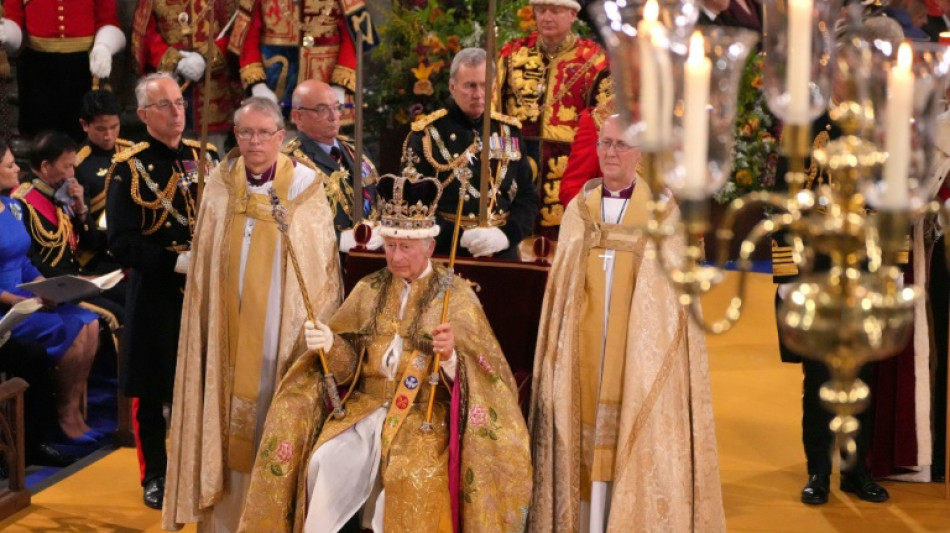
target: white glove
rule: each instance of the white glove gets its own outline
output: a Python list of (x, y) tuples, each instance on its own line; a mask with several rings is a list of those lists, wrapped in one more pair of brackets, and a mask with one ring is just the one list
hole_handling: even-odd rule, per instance
[(204, 73), (206, 66), (206, 62), (203, 56), (197, 52), (185, 51), (180, 51), (181, 57), (176, 67), (176, 72), (188, 80), (195, 82), (200, 81)]
[(111, 73), (112, 59), (112, 55), (104, 45), (94, 45), (90, 52), (89, 60), (90, 72), (94, 77), (101, 78), (107, 78)]
[(190, 249), (189, 251), (181, 252), (178, 255), (174, 269), (175, 273), (187, 274), (188, 268), (190, 264)]
[(105, 25), (97, 31), (92, 49), (90, 53), (90, 71), (93, 76), (100, 78), (105, 78), (109, 76), (111, 72), (112, 60), (113, 55), (120, 52), (124, 49), (126, 42), (125, 34), (117, 27), (112, 25)]
[(9, 52), (13, 52), (17, 51), (22, 43), (22, 30), (16, 23), (9, 19), (5, 19), (0, 20), (0, 44)]
[(475, 257), (481, 257), (486, 256), (500, 252), (506, 249), (510, 246), (507, 236), (497, 227), (491, 227), (483, 228), (479, 227), (468, 230), (465, 230), (460, 241), (461, 246), (467, 249)]
[(308, 351), (312, 351), (323, 350), (325, 354), (331, 350), (334, 340), (333, 333), (327, 325), (319, 321), (315, 324), (309, 320), (304, 323), (304, 335)]
[(255, 84), (251, 87), (251, 92), (252, 96), (261, 97), (267, 98), (272, 100), (273, 102), (278, 103), (279, 101), (275, 93), (264, 83), (260, 82)]
[(356, 246), (355, 234), (353, 229), (348, 229), (341, 231), (339, 241), (339, 251), (342, 253), (348, 253), (352, 248)]
[(371, 229), (371, 235), (366, 247), (369, 250), (378, 250), (384, 245), (384, 241), (380, 231), (380, 226), (377, 222), (370, 225)]

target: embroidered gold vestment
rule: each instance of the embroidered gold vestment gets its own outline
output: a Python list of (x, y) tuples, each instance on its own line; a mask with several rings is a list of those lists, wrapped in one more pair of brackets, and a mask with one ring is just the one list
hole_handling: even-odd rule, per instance
[[(428, 337), (441, 320), (444, 269), (435, 266), (432, 273), (412, 284), (402, 321), (398, 317), (402, 282), (385, 269), (362, 279), (328, 324), (337, 336), (328, 357), (332, 372), (345, 382), (351, 378), (362, 353), (361, 371), (342, 420), (324, 419), (318, 372), (312, 371), (314, 361), (301, 359), (287, 375), (270, 410), (241, 525), (241, 531), (301, 531), (306, 507), (305, 480), (308, 460), (321, 445), (350, 428), (384, 404), (412, 403), (379, 468), (386, 494), (384, 517), (386, 532), (451, 531), (456, 520), (462, 531), (523, 531), (531, 492), (531, 471), (527, 431), (517, 403), (517, 390), (512, 374), (472, 289), (458, 277), (452, 279), (448, 322), (452, 324), (458, 361), (452, 392), (439, 384), (431, 434), (420, 432), (430, 388), (422, 382), (414, 401), (402, 396), (397, 385), (410, 365), (431, 361), (431, 342)], [(379, 369), (385, 349), (397, 332), (404, 339), (405, 347), (393, 380), (387, 380)]]
[[(254, 207), (241, 166), (236, 164), (240, 154), (235, 150), (210, 173), (204, 192), (194, 239), (186, 287), (175, 384), (163, 518), (163, 528), (180, 528), (182, 524), (204, 520), (225, 492), (226, 470), (235, 468), (230, 462), (228, 443), (233, 419), (232, 396), (235, 392), (235, 344), (239, 325), (233, 315), (229, 318), (238, 269), (232, 264), (241, 258), (240, 241), (235, 241), (232, 229)], [(310, 185), (291, 200), (281, 199), (288, 212), (288, 230), (318, 319), (327, 320), (338, 307), (342, 292), (335, 236), (332, 230), (332, 216), (323, 191), (322, 177), (319, 173)], [(282, 249), (280, 325), (274, 388), (305, 348), (301, 332), (307, 316), (299, 285), (286, 252)], [(278, 171), (293, 172), (293, 165), (286, 156), (279, 155)], [(246, 280), (245, 291), (253, 283), (267, 284), (268, 280)], [(242, 170), (238, 176), (231, 167)]]
[[(528, 527), (531, 532), (581, 532), (580, 503), (590, 491), (590, 478), (613, 481), (607, 532), (648, 531), (691, 531), (712, 532), (725, 530), (705, 341), (701, 329), (690, 321), (655, 259), (644, 259), (651, 246), (627, 228), (602, 223), (600, 219), (600, 180), (592, 180), (569, 205), (564, 216), (558, 248), (549, 276), (542, 311), (535, 361), (530, 418), (536, 481)], [(602, 334), (603, 307), (591, 313), (595, 291), (603, 291), (592, 270), (601, 268), (604, 247), (630, 254), (628, 267), (620, 266), (614, 274), (610, 322), (615, 322), (614, 307), (625, 297), (627, 317), (608, 329), (607, 360), (621, 387), (618, 406), (582, 382), (600, 371), (600, 361), (582, 361), (591, 348), (599, 355), (601, 347), (591, 339)], [(610, 408), (597, 413), (597, 434), (590, 425), (594, 401)], [(664, 253), (676, 258), (683, 246), (682, 241), (668, 242)], [(631, 212), (624, 216), (622, 226), (644, 217)], [(605, 442), (615, 442), (612, 454), (601, 448)], [(619, 277), (636, 273), (635, 281)]]

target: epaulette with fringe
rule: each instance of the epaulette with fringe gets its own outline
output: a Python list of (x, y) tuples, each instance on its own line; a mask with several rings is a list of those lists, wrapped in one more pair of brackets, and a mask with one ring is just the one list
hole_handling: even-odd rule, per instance
[[(200, 141), (195, 140), (191, 139), (182, 139), (182, 143), (189, 147), (201, 149), (201, 145)], [(206, 143), (207, 148), (209, 152), (217, 153), (218, 151), (216, 146), (210, 143)]]
[(116, 154), (113, 158), (113, 164), (126, 162), (135, 155), (149, 147), (149, 142), (139, 142), (126, 149), (116, 153)]
[(76, 155), (76, 159), (73, 166), (78, 167), (91, 153), (91, 147), (88, 145), (84, 145), (77, 151)]
[(521, 121), (513, 117), (494, 111), (492, 111), (491, 116), (492, 120), (498, 121), (518, 128), (520, 129), (522, 126)]
[(23, 200), (25, 196), (33, 187), (32, 183), (27, 182), (25, 183), (21, 183), (10, 195), (10, 197), (19, 200)]
[(447, 115), (448, 110), (443, 108), (423, 116), (421, 116), (414, 121), (411, 126), (412, 131), (418, 132), (423, 130), (428, 126), (437, 120)]

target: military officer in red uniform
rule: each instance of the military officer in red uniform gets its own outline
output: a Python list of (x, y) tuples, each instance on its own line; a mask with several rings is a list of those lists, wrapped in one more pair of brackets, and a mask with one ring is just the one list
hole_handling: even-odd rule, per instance
[[(230, 39), (229, 50), (240, 56), (241, 83), (256, 96), (267, 96), (280, 103), (286, 115), (290, 113), (292, 94), (298, 81), (314, 79), (333, 85), (340, 100), (351, 104), (356, 78), (357, 27), (362, 33), (362, 51), (369, 50), (377, 44), (377, 36), (364, 0), (240, 0), (239, 10)], [(353, 109), (346, 109), (341, 121), (344, 126), (353, 122)]]
[(595, 42), (577, 37), (571, 29), (581, 5), (576, 0), (531, 0), (538, 31), (508, 43), (501, 49), (494, 108), (521, 121), (526, 153), (532, 158), (541, 204), (535, 232), (555, 240), (564, 208), (559, 199), (560, 184), (582, 110), (606, 100), (610, 77), (600, 74), (607, 66), (606, 54)]
[(126, 40), (119, 24), (114, 0), (3, 0), (5, 18), (0, 26), (0, 42), (8, 52), (14, 52), (24, 45), (17, 64), (18, 90), (20, 101), (19, 129), (21, 134), (31, 136), (48, 129), (69, 133), (77, 141), (84, 137), (78, 121), (81, 97), (92, 87), (92, 78), (106, 78), (111, 74), (112, 56), (125, 48)]
[[(240, 103), (242, 95), (236, 71), (229, 69), (226, 53), (228, 24), (237, 9), (237, 0), (139, 0), (134, 15), (132, 37), (132, 52), (135, 66), (140, 76), (153, 71), (169, 72), (185, 80), (183, 91), (188, 107), (186, 129), (198, 130), (202, 124), (203, 100), (205, 91), (210, 91), (210, 105), (207, 118), (211, 143), (223, 149), (224, 139), (231, 127), (230, 116)], [(209, 85), (205, 87), (204, 78), (205, 68), (212, 68)]]

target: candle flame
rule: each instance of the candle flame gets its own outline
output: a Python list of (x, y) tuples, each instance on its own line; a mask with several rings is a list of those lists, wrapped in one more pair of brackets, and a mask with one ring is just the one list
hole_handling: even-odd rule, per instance
[(644, 7), (643, 12), (643, 17), (645, 21), (653, 22), (657, 21), (658, 17), (659, 9), (656, 0), (648, 0)]
[(700, 65), (705, 57), (705, 51), (703, 35), (700, 31), (696, 30), (693, 33), (690, 39), (688, 58), (688, 64), (695, 65)]
[(897, 57), (897, 68), (902, 70), (909, 71), (911, 67), (913, 59), (911, 46), (906, 41), (899, 46)]

